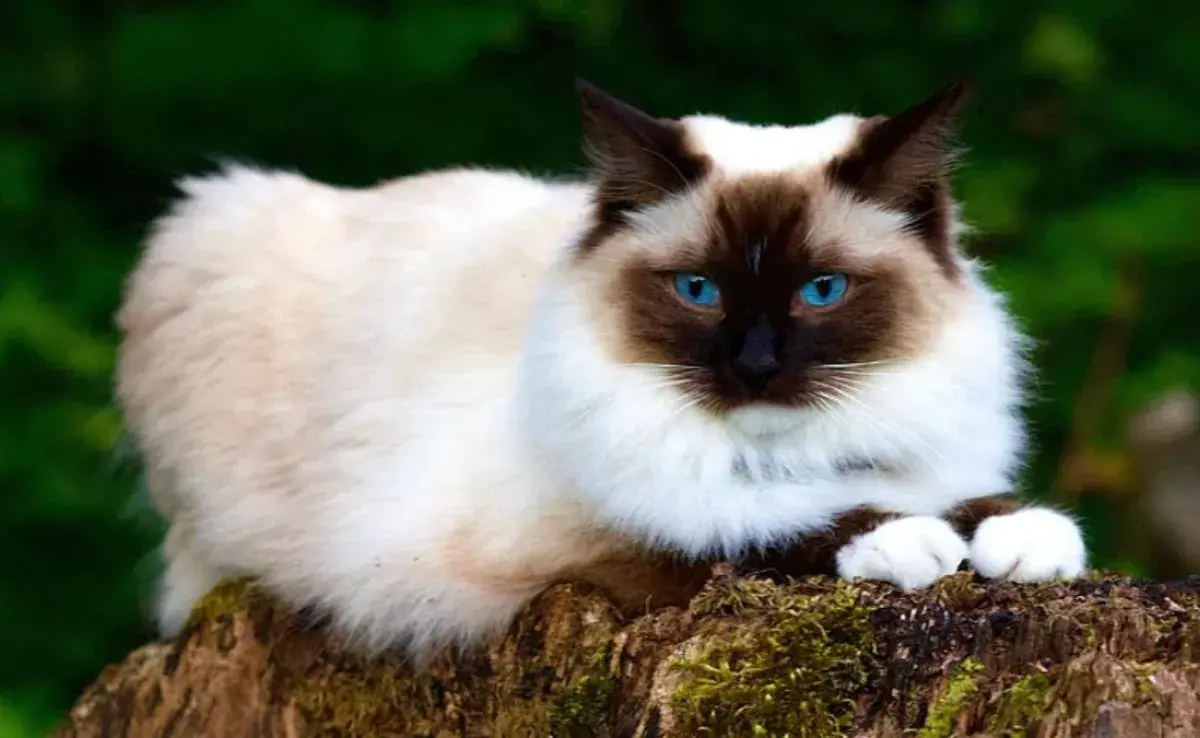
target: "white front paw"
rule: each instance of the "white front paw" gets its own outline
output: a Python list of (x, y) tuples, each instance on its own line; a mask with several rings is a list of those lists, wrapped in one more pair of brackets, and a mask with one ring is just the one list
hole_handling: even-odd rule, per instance
[(845, 579), (861, 578), (888, 581), (905, 590), (912, 590), (927, 587), (940, 578), (955, 572), (968, 554), (968, 545), (946, 521), (934, 517), (914, 516), (891, 521), (854, 539), (837, 553), (838, 575)]
[(1058, 578), (1074, 578), (1083, 573), (1086, 565), (1086, 550), (1081, 532), (1074, 520), (1056, 511), (1044, 508), (1027, 508), (1014, 513), (987, 518), (978, 527), (970, 546), (970, 563), (979, 574), (990, 579), (1004, 579), (1020, 582), (1048, 581)]

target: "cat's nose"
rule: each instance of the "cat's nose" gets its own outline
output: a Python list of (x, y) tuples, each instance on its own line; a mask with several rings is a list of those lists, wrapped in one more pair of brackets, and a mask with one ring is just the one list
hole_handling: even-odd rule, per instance
[(775, 358), (763, 357), (758, 361), (750, 361), (744, 362), (740, 360), (733, 365), (734, 372), (738, 379), (752, 389), (757, 390), (763, 389), (769, 381), (781, 371), (782, 365)]
[(780, 372), (782, 368), (778, 350), (778, 334), (762, 317), (758, 322), (747, 331), (743, 343), (732, 364), (732, 370), (739, 379), (752, 389), (761, 389), (769, 380)]

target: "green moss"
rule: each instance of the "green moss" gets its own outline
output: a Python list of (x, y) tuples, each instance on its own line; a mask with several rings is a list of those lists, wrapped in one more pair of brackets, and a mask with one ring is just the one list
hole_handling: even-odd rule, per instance
[(844, 735), (857, 713), (855, 697), (867, 687), (878, 666), (869, 607), (864, 606), (843, 581), (831, 592), (800, 595), (763, 583), (741, 582), (724, 584), (724, 591), (708, 593), (698, 606), (708, 611), (739, 613), (744, 617), (717, 625), (715, 632), (699, 634), (700, 652), (676, 660), (675, 665), (682, 676), (671, 703), (683, 735), (709, 735), (788, 736), (792, 738), (827, 738)]
[(917, 738), (948, 738), (954, 734), (954, 720), (971, 697), (979, 691), (979, 685), (977, 675), (983, 668), (982, 664), (973, 657), (964, 660), (956, 667), (941, 695), (930, 705), (925, 723), (917, 734)]
[(595, 735), (603, 727), (609, 716), (611, 704), (617, 692), (616, 681), (610, 676), (585, 675), (574, 680), (566, 686), (563, 692), (555, 701), (550, 714), (551, 734), (557, 738)]
[[(495, 738), (528, 738), (532, 736), (548, 736), (558, 738), (550, 729), (550, 712), (546, 703), (540, 700), (533, 700), (514, 705), (510, 705), (498, 711), (488, 728), (487, 733)], [(432, 734), (439, 738), (464, 735), (461, 730), (454, 730), (443, 725), (438, 733)], [(410, 731), (406, 735), (428, 735), (430, 731)], [(389, 735), (399, 735), (395, 733)]]
[[(296, 706), (305, 720), (306, 733), (334, 738), (369, 738), (404, 735), (418, 735), (442, 738), (458, 735), (458, 731), (448, 729), (444, 723), (445, 714), (431, 705), (431, 691), (396, 663), (386, 661), (351, 664), (318, 678), (307, 678), (299, 681), (293, 693)], [(545, 733), (547, 718), (545, 709), (535, 702), (520, 714), (495, 714), (492, 734), (498, 738)]]
[(690, 607), (691, 611), (700, 616), (713, 616), (738, 615), (748, 610), (760, 610), (766, 608), (773, 601), (780, 591), (779, 586), (768, 580), (749, 578), (732, 578), (713, 582), (693, 598)]
[(1154, 677), (1164, 669), (1163, 662), (1150, 662), (1146, 663), (1133, 665), (1130, 670), (1134, 672), (1136, 694), (1133, 698), (1133, 704), (1135, 708), (1147, 706), (1152, 706), (1157, 713), (1169, 709), (1169, 698), (1163, 696), (1162, 690), (1154, 683)]
[(1003, 691), (998, 697), (987, 726), (988, 734), (1003, 738), (1026, 738), (1028, 726), (1033, 721), (1045, 713), (1047, 702), (1055, 684), (1046, 674), (1034, 674), (1022, 678)]
[(446, 701), (455, 706), (452, 710), (434, 702), (427, 677), (416, 677), (393, 661), (358, 661), (341, 665), (337, 670), (300, 681), (295, 690), (295, 702), (311, 731), (320, 735), (347, 738), (406, 735), (447, 737), (461, 734), (460, 717), (470, 715), (471, 725), (496, 738), (524, 738), (537, 735), (558, 738), (572, 738), (599, 735), (608, 722), (617, 693), (617, 678), (610, 673), (611, 645), (608, 641), (560, 691), (514, 699), (495, 694), (495, 675), (488, 670), (459, 672), (442, 682)]
[(321, 735), (346, 736), (370, 736), (376, 734), (381, 724), (405, 724), (394, 719), (404, 717), (394, 714), (408, 695), (404, 685), (388, 669), (363, 673), (337, 673), (321, 683), (302, 681), (295, 693), (296, 704)]
[[(339, 671), (323, 679), (302, 681), (295, 692), (296, 704), (312, 728), (320, 735), (353, 738), (403, 734), (439, 736), (459, 735), (453, 715), (430, 707), (428, 695), (421, 682), (401, 671), (381, 665), (365, 665), (361, 670)], [(534, 735), (570, 738), (596, 735), (607, 723), (617, 691), (616, 682), (611, 676), (597, 671), (583, 674), (574, 679), (557, 695), (500, 702), (483, 727), (496, 738), (523, 738)], [(489, 688), (485, 682), (477, 685), (458, 683), (453, 686), (454, 694), (465, 695)]]
[(187, 627), (192, 627), (202, 622), (212, 620), (221, 615), (232, 614), (243, 611), (249, 606), (253, 597), (253, 582), (249, 579), (244, 578), (221, 583), (217, 585), (194, 606), (187, 622)]
[(612, 642), (610, 641), (592, 657), (582, 673), (572, 679), (552, 702), (550, 710), (551, 735), (557, 738), (569, 738), (596, 735), (604, 726), (610, 716), (612, 704), (618, 693), (617, 676), (612, 673), (610, 666), (612, 659)]

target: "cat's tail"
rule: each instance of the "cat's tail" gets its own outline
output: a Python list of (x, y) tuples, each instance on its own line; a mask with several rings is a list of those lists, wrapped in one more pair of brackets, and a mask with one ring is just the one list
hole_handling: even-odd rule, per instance
[(169, 638), (176, 636), (186, 625), (197, 603), (226, 577), (201, 554), (187, 525), (182, 523), (175, 523), (168, 532), (162, 550), (165, 568), (160, 578), (155, 599), (155, 619), (161, 636)]
[(128, 429), (123, 429), (110, 456), (109, 473), (129, 485), (130, 493), (121, 514), (140, 528), (153, 529), (165, 542), (146, 555), (135, 572), (146, 619), (153, 622), (161, 637), (174, 637), (182, 630), (197, 602), (223, 579), (222, 572), (202, 557), (186, 524), (176, 524), (167, 529), (167, 522), (170, 518), (170, 495), (152, 495), (150, 475), (135, 439)]

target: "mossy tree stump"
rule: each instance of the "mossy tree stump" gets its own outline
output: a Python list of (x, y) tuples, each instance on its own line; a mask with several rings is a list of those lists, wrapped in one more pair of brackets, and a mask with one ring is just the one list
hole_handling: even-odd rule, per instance
[(668, 608), (626, 621), (599, 592), (567, 584), (550, 589), (520, 616), (505, 636), (472, 653), (448, 655), (418, 677), (394, 654), (366, 660), (319, 625), (285, 613), (244, 583), (220, 587), (201, 605), (186, 632), (173, 642), (150, 644), (104, 671), (73, 708), (59, 735), (74, 738), (101, 736), (614, 736), (631, 737), (788, 735), (794, 738), (993, 736), (1129, 738), (1200, 736), (1200, 580), (1169, 584), (1141, 584), (1120, 578), (1094, 578), (1067, 584), (1030, 586), (978, 584), (966, 572), (946, 579), (927, 592), (903, 595), (889, 585), (809, 579), (781, 585), (719, 573), (688, 609)]

